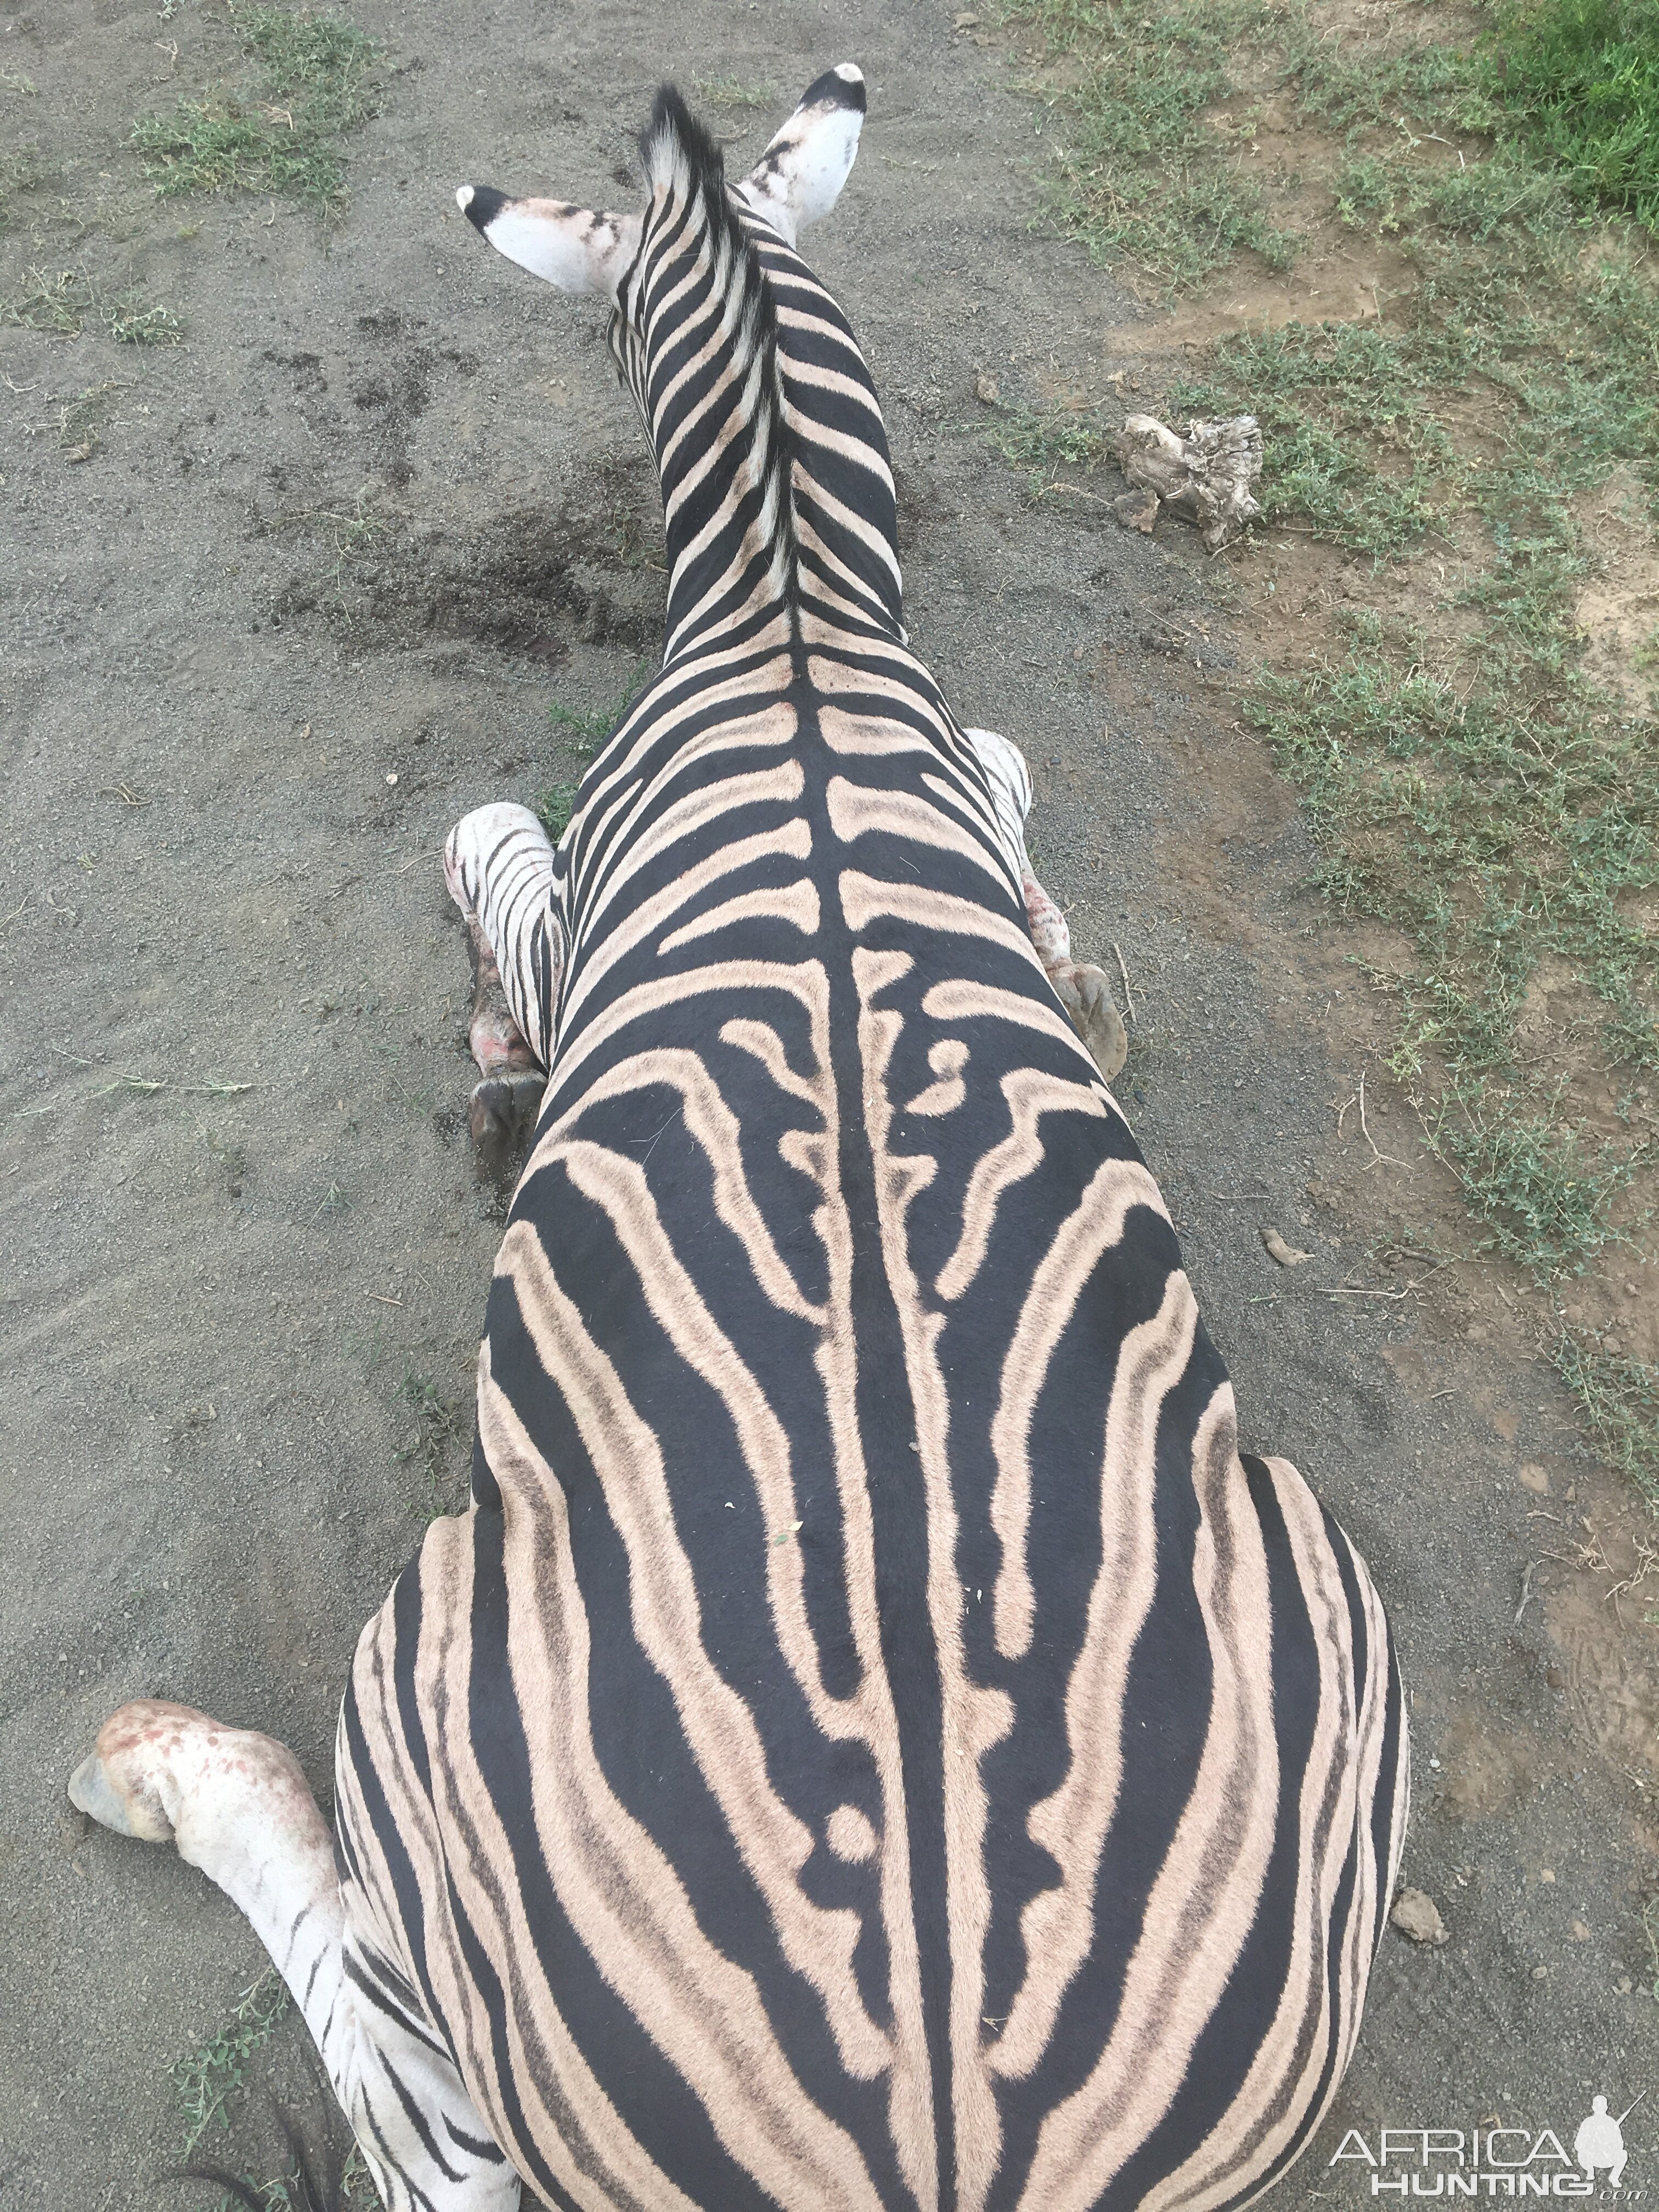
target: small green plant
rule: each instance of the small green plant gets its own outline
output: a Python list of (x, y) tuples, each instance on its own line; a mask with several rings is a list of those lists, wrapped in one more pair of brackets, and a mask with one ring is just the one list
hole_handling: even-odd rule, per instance
[(1609, 1464), (1633, 1479), (1653, 1506), (1659, 1509), (1659, 1366), (1604, 1352), (1560, 1324), (1550, 1352), (1554, 1365), (1577, 1401), (1587, 1424)]
[(244, 2090), (250, 2060), (269, 2040), (290, 2005), (289, 1995), (273, 1967), (268, 1967), (241, 1993), (216, 2035), (173, 2067), (173, 2073), (185, 2135), (183, 2154), (188, 2158), (211, 2129), (229, 2131), (231, 2107)]
[(143, 306), (130, 296), (112, 305), (106, 313), (106, 324), (110, 335), (117, 343), (142, 346), (170, 346), (180, 343), (183, 331), (178, 317), (160, 303)]
[(167, 113), (140, 118), (131, 136), (144, 172), (162, 198), (186, 191), (246, 191), (274, 194), (326, 211), (344, 192), (340, 138), (375, 111), (371, 82), (380, 51), (375, 41), (343, 19), (262, 7), (238, 12), (234, 18), (251, 58), (259, 65), (260, 81), (253, 88), (214, 90), (200, 100), (181, 100)]
[(637, 692), (650, 664), (643, 658), (633, 668), (623, 689), (612, 702), (591, 710), (572, 708), (557, 701), (550, 702), (547, 711), (550, 720), (557, 730), (567, 733), (573, 750), (580, 759), (592, 758), (617, 728)]
[(1034, 491), (1046, 487), (1059, 466), (1092, 469), (1111, 449), (1098, 409), (1060, 410), (1045, 413), (1026, 409), (1001, 409), (989, 433), (992, 444), (1012, 465), (1030, 471)]
[(27, 328), (64, 337), (78, 336), (88, 316), (95, 313), (95, 295), (82, 270), (49, 271), (37, 266), (27, 269), (20, 290), (0, 307), (0, 320), (9, 325)]

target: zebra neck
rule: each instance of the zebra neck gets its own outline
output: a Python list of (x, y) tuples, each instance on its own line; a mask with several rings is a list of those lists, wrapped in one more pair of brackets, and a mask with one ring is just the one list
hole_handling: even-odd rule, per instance
[(735, 219), (681, 294), (669, 343), (653, 331), (641, 400), (661, 478), (669, 572), (665, 660), (762, 635), (779, 623), (797, 640), (805, 623), (904, 643), (892, 480), (885, 431), (868, 371), (850, 328), (830, 295), (768, 226), (733, 206)]

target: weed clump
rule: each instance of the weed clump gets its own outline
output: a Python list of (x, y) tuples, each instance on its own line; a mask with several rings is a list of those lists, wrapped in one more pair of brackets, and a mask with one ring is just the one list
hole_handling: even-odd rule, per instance
[[(635, 665), (621, 692), (611, 701), (594, 709), (573, 708), (557, 701), (549, 702), (548, 717), (555, 729), (565, 733), (574, 752), (581, 760), (592, 759), (619, 726), (640, 688), (650, 663), (643, 659)], [(550, 805), (558, 793), (569, 787), (555, 787), (537, 811)], [(570, 817), (568, 811), (556, 832), (549, 821), (550, 835), (556, 836)], [(571, 792), (571, 810), (575, 800)]]
[(248, 9), (235, 18), (251, 58), (260, 65), (263, 82), (252, 89), (219, 88), (199, 100), (182, 100), (167, 113), (140, 118), (131, 136), (145, 173), (162, 198), (188, 191), (241, 191), (274, 194), (324, 211), (341, 199), (344, 187), (339, 138), (376, 111), (370, 82), (380, 53), (376, 42), (343, 19), (270, 9)]
[(549, 787), (539, 797), (534, 810), (551, 840), (556, 844), (573, 817), (580, 789), (578, 784), (561, 783)]
[(161, 303), (143, 303), (132, 290), (113, 300), (106, 297), (84, 270), (49, 270), (37, 266), (28, 269), (20, 291), (0, 304), (0, 325), (27, 328), (63, 337), (76, 337), (88, 323), (101, 327), (116, 343), (143, 346), (171, 346), (182, 342), (183, 328), (178, 317)]

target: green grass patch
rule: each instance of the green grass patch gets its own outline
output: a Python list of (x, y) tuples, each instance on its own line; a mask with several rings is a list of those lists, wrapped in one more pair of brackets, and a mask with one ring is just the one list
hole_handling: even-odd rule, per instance
[(1486, 80), (1492, 97), (1514, 120), (1530, 148), (1558, 162), (1575, 194), (1586, 200), (1624, 210), (1659, 233), (1659, 9), (1651, 0), (1499, 0)]
[[(1326, 892), (1343, 909), (1389, 925), (1406, 948), (1384, 979), (1399, 1010), (1392, 1064), (1418, 1100), (1430, 1146), (1460, 1182), (1486, 1248), (1524, 1267), (1547, 1296), (1560, 1340), (1553, 1355), (1604, 1452), (1659, 1491), (1659, 1376), (1563, 1321), (1559, 1290), (1619, 1242), (1646, 1237), (1654, 1159), (1644, 1141), (1607, 1142), (1606, 1099), (1634, 1122), (1659, 1061), (1659, 939), (1647, 918), (1659, 879), (1659, 718), (1589, 679), (1576, 607), (1601, 556), (1586, 500), (1620, 471), (1634, 522), (1659, 523), (1659, 285), (1647, 240), (1607, 207), (1652, 223), (1659, 184), (1659, 6), (1622, 0), (1491, 0), (1480, 37), (1404, 36), (1360, 46), (1329, 31), (1320, 0), (1165, 0), (1144, 12), (1103, 0), (1015, 0), (1012, 15), (1043, 33), (1057, 82), (1052, 201), (1065, 227), (1099, 252), (1123, 252), (1175, 292), (1206, 274), (1273, 227), (1240, 145), (1263, 100), (1284, 94), (1336, 156), (1329, 224), (1384, 242), (1408, 264), (1410, 289), (1377, 295), (1376, 319), (1234, 334), (1147, 406), (1167, 419), (1255, 412), (1264, 428), (1266, 515), (1368, 563), (1382, 612), (1350, 611), (1340, 647), (1252, 684), (1242, 708), (1301, 793)], [(1109, 452), (1116, 410), (1079, 415), (999, 413), (991, 441), (1044, 492), (1093, 467)], [(1419, 625), (1389, 614), (1385, 571), (1439, 562)]]
[(131, 136), (145, 174), (163, 198), (188, 191), (268, 193), (325, 211), (339, 201), (344, 191), (341, 138), (376, 110), (372, 82), (380, 51), (374, 40), (344, 19), (271, 9), (237, 9), (233, 18), (258, 73), (257, 82), (240, 88), (221, 88), (198, 100), (181, 100), (167, 112), (140, 118)]
[(1193, 287), (1246, 246), (1257, 251), (1273, 267), (1288, 266), (1296, 241), (1268, 219), (1260, 187), (1243, 170), (1235, 139), (1249, 136), (1249, 118), (1221, 129), (1207, 112), (1234, 93), (1238, 58), (1275, 40), (1284, 16), (1273, 0), (1151, 0), (1147, 6), (1118, 4), (1118, 0), (1015, 0), (1007, 15), (1042, 33), (1051, 58), (1066, 58), (1074, 82), (1053, 105), (1053, 167), (1046, 183), (1053, 213), (1097, 260), (1120, 255), (1136, 263), (1164, 294)]
[(1473, 1085), (1443, 1098), (1439, 1122), (1432, 1133), (1436, 1151), (1454, 1167), (1476, 1212), (1492, 1224), (1492, 1244), (1546, 1281), (1565, 1272), (1580, 1273), (1616, 1234), (1609, 1217), (1609, 1203), (1632, 1186), (1639, 1157), (1633, 1148), (1602, 1145), (1595, 1150), (1551, 1111), (1507, 1110), (1504, 1093)]
[(406, 1370), (397, 1395), (413, 1421), (412, 1431), (392, 1455), (398, 1464), (412, 1462), (422, 1469), (431, 1486), (434, 1515), (450, 1510), (443, 1494), (451, 1446), (465, 1440), (465, 1425), (471, 1403), (465, 1394), (447, 1394), (432, 1376), (410, 1367)]
[(748, 82), (732, 74), (696, 80), (696, 89), (701, 99), (709, 104), (731, 109), (759, 110), (773, 105), (775, 96), (771, 87), (764, 82)]
[(1659, 1067), (1659, 1040), (1650, 1008), (1659, 979), (1659, 943), (1627, 917), (1625, 894), (1659, 881), (1659, 728), (1644, 719), (1605, 715), (1586, 690), (1565, 714), (1547, 717), (1521, 687), (1457, 684), (1423, 665), (1421, 637), (1362, 617), (1345, 660), (1259, 678), (1243, 702), (1245, 719), (1268, 738), (1279, 765), (1297, 784), (1321, 855), (1321, 882), (1341, 907), (1391, 924), (1412, 940), (1416, 959), (1395, 981), (1401, 1012), (1395, 1072), (1417, 1080), (1429, 1055), (1459, 1079), (1511, 1073), (1525, 994), (1542, 960), (1553, 956), (1604, 1006), (1600, 1045), (1610, 1066)]

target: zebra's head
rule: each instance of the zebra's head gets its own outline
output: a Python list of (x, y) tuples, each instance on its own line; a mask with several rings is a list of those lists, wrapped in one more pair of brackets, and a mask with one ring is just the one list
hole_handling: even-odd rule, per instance
[[(645, 287), (623, 288), (644, 242), (683, 209), (693, 176), (708, 174), (708, 138), (672, 88), (664, 88), (641, 143), (653, 200), (642, 214), (603, 213), (546, 198), (513, 198), (491, 186), (462, 185), (457, 203), (482, 235), (507, 258), (565, 292), (605, 294), (623, 322), (636, 325), (646, 296)], [(748, 176), (729, 188), (793, 247), (800, 231), (833, 209), (855, 157), (866, 104), (863, 73), (847, 62), (816, 79)]]
[(881, 415), (866, 367), (843, 315), (794, 252), (799, 232), (833, 208), (854, 163), (866, 109), (864, 78), (846, 63), (817, 78), (746, 178), (728, 180), (719, 144), (672, 86), (661, 89), (641, 143), (649, 202), (639, 215), (617, 215), (469, 185), (457, 198), (474, 227), (506, 257), (567, 292), (601, 292), (611, 301), (610, 346), (623, 381), (635, 395), (661, 477), (670, 578), (665, 652), (672, 657), (714, 617), (798, 604), (801, 585), (798, 496), (819, 495), (815, 527), (836, 538), (830, 565), (880, 629), (902, 635), (892, 483)]

